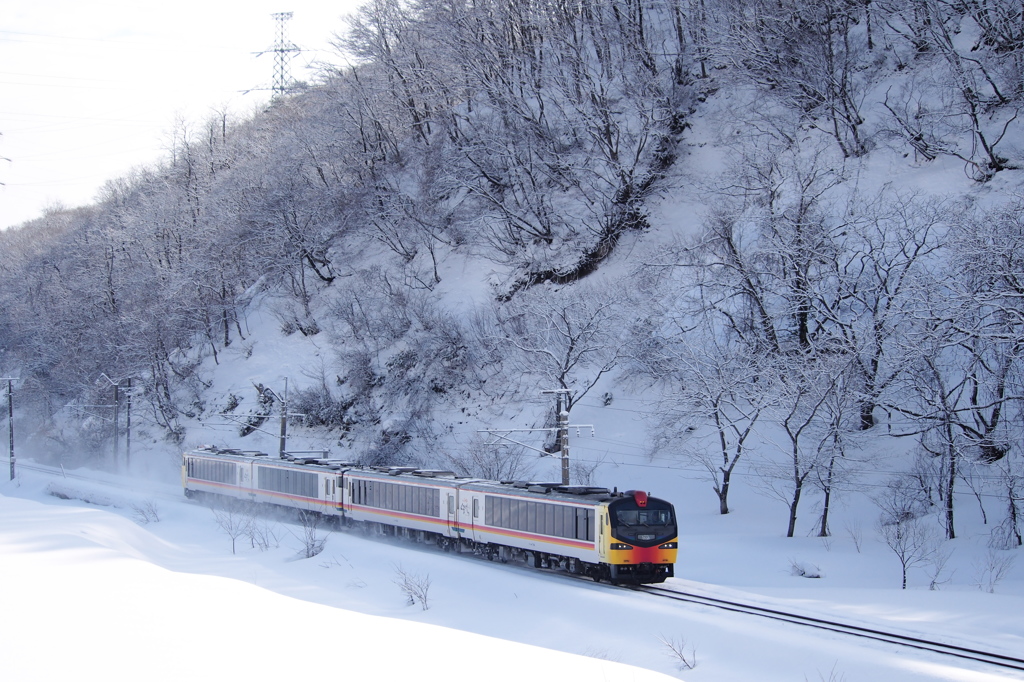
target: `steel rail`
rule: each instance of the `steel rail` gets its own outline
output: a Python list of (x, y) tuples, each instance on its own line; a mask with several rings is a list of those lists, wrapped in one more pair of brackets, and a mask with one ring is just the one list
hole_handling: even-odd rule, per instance
[(1012, 670), (1024, 671), (1024, 658), (984, 651), (963, 646), (846, 623), (771, 608), (655, 586), (633, 586), (628, 589), (656, 596), (754, 616), (769, 618), (789, 623), (878, 641), (984, 663)]
[[(101, 486), (139, 494), (138, 488), (127, 483), (65, 471), (62, 466), (58, 468), (46, 465), (18, 462), (18, 470), (27, 470), (48, 475), (60, 480), (78, 480)], [(171, 500), (184, 500), (182, 496), (158, 490), (152, 490), (145, 493), (146, 497), (153, 497)]]

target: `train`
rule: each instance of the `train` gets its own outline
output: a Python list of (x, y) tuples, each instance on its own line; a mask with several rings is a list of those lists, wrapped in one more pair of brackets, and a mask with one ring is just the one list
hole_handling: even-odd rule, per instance
[(321, 453), (286, 453), (274, 457), (266, 453), (204, 446), (182, 454), (182, 484), (187, 498), (216, 496), (313, 512), (335, 520), (339, 525), (359, 527), (372, 533), (437, 544), (442, 550), (478, 554), (492, 561), (525, 563), (531, 567), (553, 569), (614, 584), (658, 584), (673, 576), (678, 549), (678, 528), (673, 504), (640, 491), (529, 481), (495, 481), (463, 476), (447, 471), (398, 466), (365, 466), (327, 458)]

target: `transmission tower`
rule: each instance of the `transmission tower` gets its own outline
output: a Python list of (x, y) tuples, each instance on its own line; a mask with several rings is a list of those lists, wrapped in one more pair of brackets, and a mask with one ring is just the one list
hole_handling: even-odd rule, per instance
[(286, 23), (294, 16), (291, 11), (271, 14), (277, 23), (277, 40), (271, 51), (275, 54), (275, 61), (274, 80), (272, 89), (274, 98), (284, 94), (291, 80), (288, 65), (293, 54), (302, 51), (299, 47), (289, 41), (286, 36)]

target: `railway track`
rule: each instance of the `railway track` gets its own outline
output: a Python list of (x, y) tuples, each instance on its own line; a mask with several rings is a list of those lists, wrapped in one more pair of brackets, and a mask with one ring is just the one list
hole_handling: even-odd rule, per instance
[(815, 617), (803, 615), (778, 609), (749, 604), (658, 586), (628, 587), (628, 589), (664, 598), (770, 619), (813, 628), (940, 654), (991, 665), (1007, 670), (1024, 671), (1024, 658), (1001, 654), (909, 635), (902, 634)]
[[(34, 463), (26, 463), (20, 462), (16, 465), (19, 471), (25, 470), (46, 475), (58, 481), (81, 481), (111, 489), (115, 489), (130, 495), (141, 495), (138, 485), (134, 485), (118, 476), (114, 475), (110, 477), (94, 476), (89, 476), (67, 471), (62, 467), (56, 467)], [(180, 501), (184, 498), (178, 491), (162, 490), (156, 485), (145, 491), (145, 496), (176, 501)]]

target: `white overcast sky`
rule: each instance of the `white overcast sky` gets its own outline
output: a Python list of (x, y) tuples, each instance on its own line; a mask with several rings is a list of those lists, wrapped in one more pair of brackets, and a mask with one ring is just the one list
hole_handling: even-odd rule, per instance
[(39, 216), (46, 208), (60, 205), (71, 207), (91, 203), (105, 181), (125, 174), (134, 166), (153, 165), (164, 156), (176, 120), (199, 121), (220, 107), (244, 116), (269, 98), (274, 75), (274, 53), (255, 54), (275, 47), (278, 26), (271, 14), (291, 11), (294, 17), (286, 23), (287, 38), (305, 51), (292, 57), (290, 66), (293, 78), (311, 77), (308, 66), (318, 60), (338, 62), (341, 58), (329, 47), (333, 34), (345, 31), (343, 17), (354, 12), (362, 0), (173, 0), (164, 3), (147, 0), (13, 0), (0, 13), (0, 184), (0, 230)]

